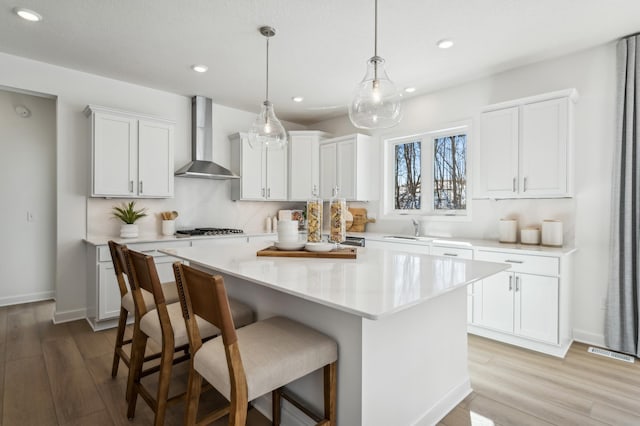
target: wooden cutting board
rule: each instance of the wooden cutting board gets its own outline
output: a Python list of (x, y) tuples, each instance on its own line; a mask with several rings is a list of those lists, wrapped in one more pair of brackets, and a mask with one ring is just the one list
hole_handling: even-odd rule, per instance
[(366, 224), (375, 222), (375, 219), (371, 219), (367, 218), (367, 209), (363, 208), (354, 208), (350, 207), (348, 210), (352, 213), (353, 217), (353, 223), (349, 231), (354, 232), (366, 232)]
[(351, 259), (356, 259), (357, 255), (357, 248), (340, 248), (327, 252), (312, 252), (304, 250), (292, 251), (279, 250), (275, 246), (271, 246), (257, 252), (257, 256), (286, 257), (316, 258), (328, 258)]

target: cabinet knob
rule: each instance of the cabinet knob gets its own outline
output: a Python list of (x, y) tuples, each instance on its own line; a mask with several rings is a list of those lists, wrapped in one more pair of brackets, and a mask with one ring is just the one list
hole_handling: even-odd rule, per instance
[(261, 196), (264, 197), (265, 197), (265, 190), (264, 186), (261, 190)]
[(444, 256), (449, 256), (456, 257), (459, 255), (455, 253), (443, 253)]
[(268, 188), (267, 191), (267, 198), (270, 198), (270, 188)]
[(523, 192), (526, 192), (527, 188), (527, 177), (524, 177), (523, 182)]
[(129, 192), (132, 193), (133, 193), (133, 188), (134, 182), (131, 180), (129, 183)]
[(516, 192), (516, 182), (517, 180), (515, 176), (512, 181), (512, 192)]
[(520, 277), (518, 276), (516, 276), (516, 284), (515, 291), (517, 292), (519, 291), (519, 287)]
[(139, 183), (139, 193), (142, 194), (143, 192), (143, 183), (141, 180)]
[(509, 291), (512, 291), (513, 287), (513, 277), (511, 274), (509, 277)]

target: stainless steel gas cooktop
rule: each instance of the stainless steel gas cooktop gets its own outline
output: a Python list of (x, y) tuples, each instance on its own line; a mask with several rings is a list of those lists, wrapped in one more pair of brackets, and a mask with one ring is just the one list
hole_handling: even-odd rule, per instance
[(219, 235), (238, 234), (242, 234), (243, 230), (239, 229), (225, 228), (197, 228), (193, 229), (181, 230), (175, 231), (179, 234), (193, 236), (212, 236)]

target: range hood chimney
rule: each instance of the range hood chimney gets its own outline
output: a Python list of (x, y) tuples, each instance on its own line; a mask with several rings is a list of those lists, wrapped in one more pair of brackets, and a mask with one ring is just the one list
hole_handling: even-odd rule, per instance
[(200, 96), (193, 96), (192, 101), (192, 161), (175, 172), (175, 176), (181, 177), (214, 179), (223, 180), (240, 178), (226, 168), (219, 165), (213, 162), (213, 160), (212, 99)]

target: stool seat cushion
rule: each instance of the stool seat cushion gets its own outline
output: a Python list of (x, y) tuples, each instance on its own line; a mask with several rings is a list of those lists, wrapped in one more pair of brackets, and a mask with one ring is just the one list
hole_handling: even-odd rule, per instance
[[(174, 335), (174, 343), (175, 347), (181, 346), (189, 343), (185, 322), (183, 317), (180, 303), (173, 303), (166, 306), (170, 320)], [(162, 342), (162, 334), (158, 314), (155, 308), (142, 317), (140, 324), (140, 329), (150, 338), (161, 344)], [(253, 322), (253, 312), (250, 307), (240, 302), (230, 299), (229, 302), (234, 323), (238, 327), (242, 327)], [(202, 339), (220, 334), (220, 330), (212, 324), (197, 315), (196, 319), (201, 337)]]
[[(300, 323), (281, 317), (274, 317), (248, 325), (237, 330), (239, 352), (245, 372), (247, 383), (249, 401), (289, 383), (337, 360), (337, 343), (329, 337)], [(203, 344), (194, 357), (194, 368), (202, 376), (226, 398), (230, 401), (230, 391), (229, 374), (225, 352), (221, 336)]]
[[(167, 304), (178, 302), (178, 294), (177, 287), (174, 281), (162, 283), (162, 290)], [(135, 309), (133, 299), (132, 292), (129, 291), (122, 297), (121, 304), (129, 313), (133, 314)], [(155, 302), (152, 293), (144, 289), (141, 289), (147, 312), (155, 308)]]

